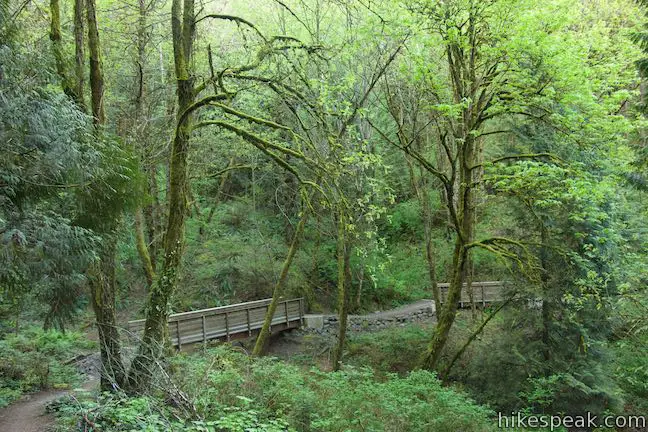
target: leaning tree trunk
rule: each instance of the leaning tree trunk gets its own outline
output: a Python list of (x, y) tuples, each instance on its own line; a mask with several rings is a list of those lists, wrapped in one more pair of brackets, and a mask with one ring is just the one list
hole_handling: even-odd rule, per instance
[(337, 298), (338, 322), (339, 326), (337, 343), (333, 353), (332, 363), (332, 367), (334, 371), (340, 370), (341, 360), (345, 343), (348, 309), (347, 293), (345, 268), (347, 264), (346, 241), (346, 225), (345, 216), (343, 211), (339, 211), (337, 225), (338, 225), (337, 236), (337, 264), (338, 276), (337, 285), (338, 289)]
[(133, 361), (129, 376), (129, 386), (136, 391), (148, 388), (157, 369), (157, 365), (162, 353), (167, 325), (169, 302), (176, 289), (178, 272), (183, 252), (185, 223), (187, 211), (187, 161), (189, 142), (191, 132), (190, 115), (186, 112), (194, 100), (193, 80), (190, 68), (194, 29), (194, 0), (173, 0), (172, 9), (172, 27), (178, 103), (177, 120), (171, 151), (169, 166), (169, 190), (168, 194), (169, 214), (164, 247), (164, 258), (158, 278), (151, 288), (147, 308), (144, 332), (137, 356)]
[(457, 239), (455, 243), (455, 247), (453, 257), (453, 273), (445, 303), (437, 315), (437, 324), (426, 354), (424, 358), (423, 365), (426, 369), (433, 370), (437, 366), (443, 350), (447, 342), (450, 331), (454, 322), (463, 284), (465, 267), (467, 259), (467, 251), (461, 240)]
[(256, 341), (253, 351), (253, 355), (258, 356), (264, 353), (267, 339), (270, 333), (270, 328), (279, 300), (283, 293), (286, 279), (294, 257), (298, 248), (299, 242), (304, 229), (305, 224), (308, 218), (308, 209), (303, 205), (303, 212), (299, 222), (293, 234), (288, 254), (285, 258), (279, 278), (274, 289), (272, 299), (265, 316), (264, 323)]

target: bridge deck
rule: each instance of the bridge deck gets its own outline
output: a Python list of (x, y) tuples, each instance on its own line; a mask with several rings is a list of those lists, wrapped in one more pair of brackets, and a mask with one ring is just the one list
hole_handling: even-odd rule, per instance
[[(484, 305), (505, 300), (504, 291), (504, 282), (498, 281), (475, 281), (471, 284), (473, 296), (473, 301), (478, 305)], [(467, 288), (467, 283), (464, 283), (462, 288), (461, 297), (458, 305), (463, 308), (463, 307), (471, 304), (470, 295)], [(441, 296), (441, 303), (445, 303), (450, 283), (438, 283)]]
[[(259, 331), (262, 327), (271, 299), (255, 301), (170, 315), (168, 320), (169, 330), (172, 345), (181, 348), (183, 344), (187, 344), (217, 339), (224, 340), (251, 336)], [(304, 311), (302, 298), (279, 301), (272, 322), (271, 331), (276, 332), (299, 327), (303, 324)], [(144, 331), (145, 320), (141, 319), (128, 322), (127, 330), (138, 335)]]

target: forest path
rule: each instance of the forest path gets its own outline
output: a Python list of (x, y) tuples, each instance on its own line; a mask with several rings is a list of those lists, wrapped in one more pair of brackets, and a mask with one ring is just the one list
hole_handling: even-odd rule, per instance
[(54, 421), (54, 415), (45, 412), (45, 408), (48, 403), (68, 393), (67, 391), (53, 391), (43, 391), (24, 396), (21, 400), (12, 404), (7, 407), (0, 410), (0, 430), (4, 432), (36, 432), (47, 431)]
[[(55, 420), (54, 414), (45, 412), (47, 404), (63, 396), (76, 393), (79, 389), (73, 389), (71, 390), (46, 390), (26, 395), (20, 400), (4, 408), (0, 409), (0, 431), (5, 432), (45, 432), (51, 429)], [(95, 377), (90, 377), (83, 385), (81, 389), (85, 391), (90, 391), (98, 386), (99, 380)]]
[[(434, 312), (435, 308), (434, 301), (429, 299), (424, 299), (392, 309), (361, 315), (349, 315), (348, 318), (383, 319), (397, 317), (411, 314), (430, 307)], [(334, 314), (329, 316), (335, 316)]]
[(76, 365), (80, 372), (85, 376), (85, 380), (81, 386), (70, 389), (56, 390), (45, 390), (29, 394), (23, 395), (21, 399), (4, 408), (0, 408), (0, 432), (45, 432), (51, 430), (55, 420), (55, 414), (45, 412), (49, 403), (61, 397), (95, 390), (99, 385), (99, 357), (97, 353), (81, 357), (76, 361)]

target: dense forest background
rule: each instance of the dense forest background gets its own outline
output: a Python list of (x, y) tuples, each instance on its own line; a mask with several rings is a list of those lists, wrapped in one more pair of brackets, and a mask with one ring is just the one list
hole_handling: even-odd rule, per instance
[[(7, 405), (25, 392), (81, 380), (67, 359), (80, 352), (100, 350), (102, 398), (61, 405), (58, 428), (71, 431), (80, 422), (94, 430), (429, 430), (492, 430), (499, 413), (648, 415), (648, 226), (645, 74), (648, 70), (647, 5), (629, 0), (432, 0), (400, 1), (292, 0), (196, 2), (192, 0), (0, 0), (0, 405)], [(168, 314), (272, 297), (304, 297), (309, 311), (339, 314), (340, 330), (331, 336), (304, 337), (318, 351), (281, 362), (257, 357), (268, 350), (267, 327), (247, 348), (254, 357), (220, 347), (174, 356), (166, 347)], [(388, 309), (422, 299), (432, 299), (438, 316), (434, 324), (410, 325), (368, 334), (346, 334), (346, 316)], [(483, 307), (456, 308), (464, 283), (506, 280), (505, 301)], [(128, 343), (122, 328), (128, 320), (146, 317), (142, 341)], [(440, 303), (439, 282), (449, 282), (447, 302)]]

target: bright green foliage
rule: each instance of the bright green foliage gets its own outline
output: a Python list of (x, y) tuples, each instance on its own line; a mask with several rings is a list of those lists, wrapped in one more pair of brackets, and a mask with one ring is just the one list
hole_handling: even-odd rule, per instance
[(81, 379), (74, 364), (63, 364), (77, 355), (82, 351), (87, 351), (96, 348), (95, 343), (86, 339), (86, 335), (74, 332), (62, 333), (54, 330), (46, 331), (34, 326), (23, 329), (19, 335), (6, 335), (4, 339), (0, 340), (0, 407), (7, 405), (24, 393), (51, 388), (66, 388), (79, 383)]

